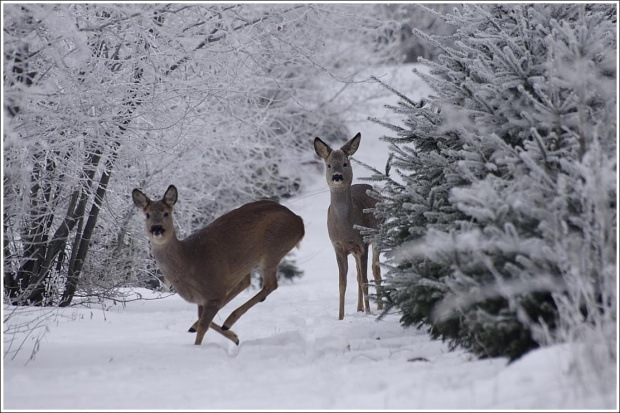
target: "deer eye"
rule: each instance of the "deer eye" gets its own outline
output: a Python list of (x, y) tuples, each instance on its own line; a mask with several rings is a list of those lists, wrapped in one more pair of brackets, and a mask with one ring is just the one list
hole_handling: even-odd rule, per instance
[(331, 168), (331, 165), (329, 164), (326, 165), (328, 166), (326, 167)]
[(343, 166), (343, 167), (347, 167), (348, 165), (348, 163), (344, 163)]
[(166, 212), (165, 214), (164, 212), (164, 217), (168, 217), (169, 215), (170, 214)]
[(145, 214), (147, 219), (151, 218), (150, 217), (150, 214), (147, 213)]

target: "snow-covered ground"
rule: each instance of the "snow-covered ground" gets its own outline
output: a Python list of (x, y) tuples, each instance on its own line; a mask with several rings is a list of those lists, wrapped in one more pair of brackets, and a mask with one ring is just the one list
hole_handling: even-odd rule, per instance
[[(110, 305), (106, 308), (27, 309), (24, 314), (11, 317), (12, 324), (46, 315), (47, 332), (41, 340), (34, 358), (30, 359), (36, 334), (27, 339), (13, 360), (10, 355), (3, 359), (3, 410), (61, 409), (215, 410), (234, 409), (300, 410), (473, 409), (618, 409), (616, 392), (597, 393), (596, 386), (587, 386), (596, 378), (571, 374), (571, 346), (557, 346), (535, 351), (509, 365), (506, 359), (477, 360), (462, 349), (450, 351), (445, 343), (431, 340), (425, 332), (401, 327), (398, 314), (391, 314), (377, 322), (377, 314), (356, 313), (355, 266), (351, 257), (344, 320), (338, 321), (338, 282), (336, 261), (327, 233), (326, 222), (329, 194), (322, 173), (309, 176), (303, 194), (283, 203), (303, 218), (307, 232), (295, 257), (305, 276), (292, 283), (282, 283), (276, 291), (242, 317), (233, 328), (241, 340), (239, 347), (211, 330), (206, 334), (202, 346), (193, 346), (194, 336), (186, 331), (196, 318), (196, 308), (175, 295), (160, 299), (133, 301), (123, 305)], [(384, 102), (396, 103), (394, 97), (371, 97), (378, 89), (371, 89), (368, 102), (347, 118), (351, 136), (360, 130), (363, 139), (355, 158), (383, 170), (387, 156), (387, 145), (377, 139), (387, 130), (366, 120), (367, 116), (380, 116)], [(427, 91), (408, 71), (398, 71), (399, 80), (386, 75), (385, 81), (414, 97)], [(253, 290), (243, 292), (220, 312), (214, 321), (221, 323), (232, 310), (257, 293)], [(4, 335), (3, 346), (19, 344), (21, 336)], [(353, 165), (357, 178), (370, 174), (359, 165)], [(157, 298), (153, 292), (138, 290), (144, 298)]]

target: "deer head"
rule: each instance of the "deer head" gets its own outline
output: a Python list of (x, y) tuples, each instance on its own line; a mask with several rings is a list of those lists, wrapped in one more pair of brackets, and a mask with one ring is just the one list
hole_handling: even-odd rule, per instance
[(171, 184), (160, 201), (152, 201), (143, 193), (137, 189), (132, 190), (132, 196), (134, 204), (144, 212), (146, 218), (145, 227), (148, 238), (151, 243), (155, 245), (164, 245), (174, 234), (174, 229), (172, 213), (174, 205), (178, 198), (177, 188)]
[(333, 150), (330, 146), (317, 137), (315, 138), (314, 143), (315, 152), (323, 159), (326, 165), (326, 179), (330, 189), (340, 189), (350, 187), (353, 180), (353, 171), (349, 159), (357, 150), (359, 146), (362, 134), (358, 133), (338, 150)]

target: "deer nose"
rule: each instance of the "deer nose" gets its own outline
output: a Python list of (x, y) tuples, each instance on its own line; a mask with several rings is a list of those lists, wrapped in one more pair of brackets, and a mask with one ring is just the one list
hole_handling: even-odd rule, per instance
[(339, 182), (343, 181), (343, 175), (339, 173), (334, 173), (332, 176), (332, 180), (335, 182)]
[(155, 236), (161, 236), (164, 232), (164, 228), (160, 225), (153, 225), (151, 228), (151, 233)]

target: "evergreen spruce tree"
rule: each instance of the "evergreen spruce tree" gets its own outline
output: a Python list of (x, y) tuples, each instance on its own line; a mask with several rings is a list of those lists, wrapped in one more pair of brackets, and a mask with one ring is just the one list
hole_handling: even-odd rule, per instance
[(389, 306), (401, 309), (403, 325), (427, 326), (432, 336), (468, 348), (480, 356), (507, 356), (512, 359), (560, 334), (568, 340), (565, 325), (615, 323), (616, 293), (615, 268), (616, 181), (615, 6), (602, 4), (487, 4), (466, 6), (445, 17), (447, 22), (458, 27), (451, 46), (442, 46), (442, 39), (415, 32), (443, 50), (437, 62), (424, 61), (431, 68), (429, 75), (418, 73), (436, 93), (426, 101), (414, 102), (399, 94), (401, 99), (394, 111), (405, 116), (404, 127), (386, 124), (398, 136), (382, 138), (390, 143), (392, 174), (376, 172), (368, 179), (384, 181), (375, 213), (386, 222), (379, 230), (368, 235), (390, 257), (384, 290)]

